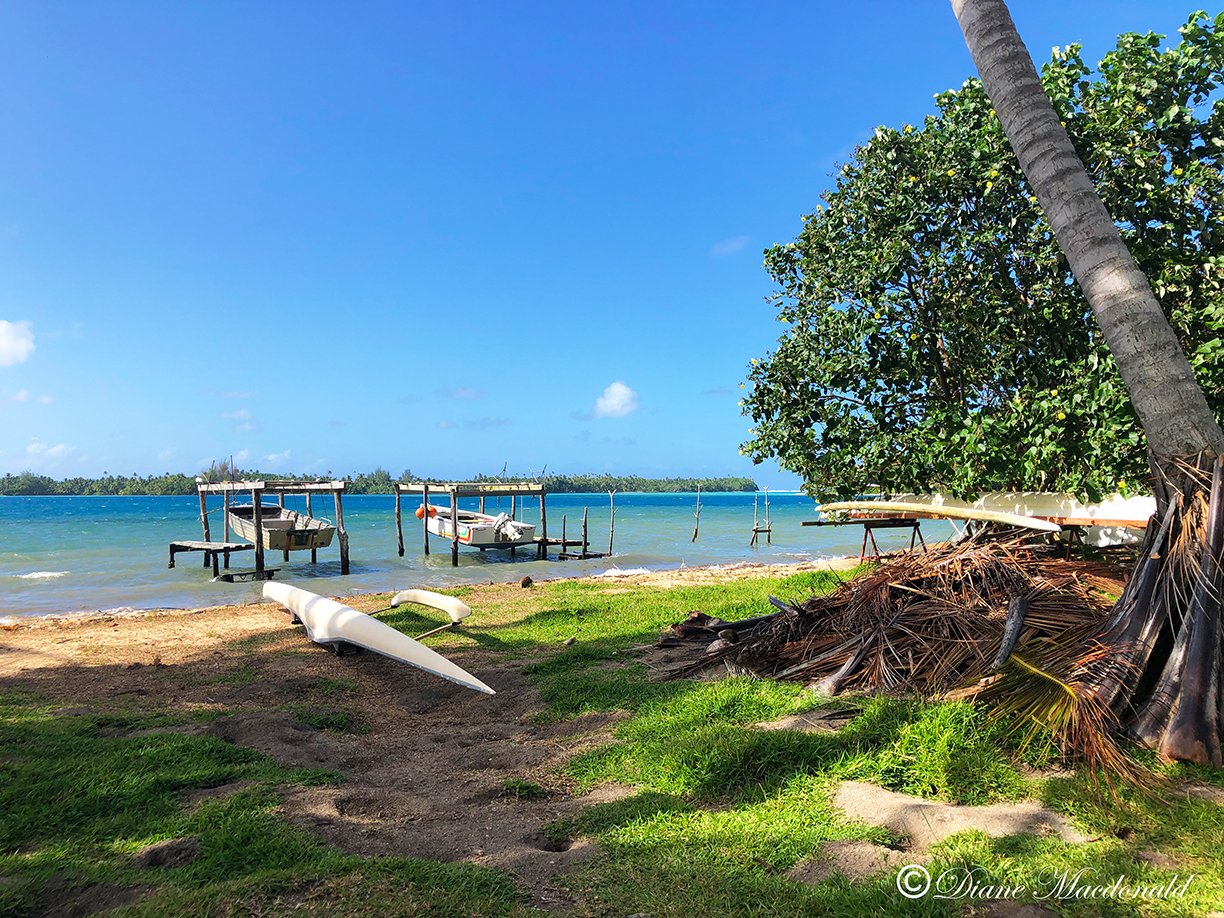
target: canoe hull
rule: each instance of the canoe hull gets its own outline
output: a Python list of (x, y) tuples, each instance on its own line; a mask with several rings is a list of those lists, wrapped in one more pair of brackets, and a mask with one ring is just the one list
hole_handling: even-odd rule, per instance
[(309, 638), (314, 642), (326, 645), (350, 644), (367, 649), (482, 693), (495, 694), (494, 690), (477, 678), (429, 648), (374, 618), (349, 607), (285, 583), (266, 582), (263, 587), (263, 596), (276, 602), (293, 612), (305, 627)]
[(873, 511), (885, 513), (932, 516), (975, 521), (990, 522), (1048, 532), (1060, 532), (1062, 527), (1056, 523), (1034, 517), (977, 508), (904, 501), (882, 501), (864, 500), (827, 503), (819, 506), (822, 511)]

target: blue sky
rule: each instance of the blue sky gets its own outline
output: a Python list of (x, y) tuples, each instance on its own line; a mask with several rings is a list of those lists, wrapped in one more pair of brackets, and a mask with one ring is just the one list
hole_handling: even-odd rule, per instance
[[(351, 472), (380, 466), (449, 478), (485, 471), (625, 472), (652, 475), (749, 474), (768, 487), (798, 487), (795, 476), (737, 455), (748, 425), (736, 406), (748, 361), (765, 353), (782, 330), (764, 299), (772, 288), (761, 266), (763, 247), (792, 239), (839, 165), (876, 125), (917, 121), (933, 107), (932, 96), (974, 72), (949, 6), (944, 0), (868, 3), (787, 3), (68, 3), (10, 2), (0, 8), (0, 354), (0, 471), (74, 474), (192, 471), (225, 456), (267, 471)], [(1053, 45), (1080, 41), (1093, 62), (1126, 30), (1174, 33), (1192, 8), (1161, 2), (1012, 2), (1013, 17), (1039, 62)]]

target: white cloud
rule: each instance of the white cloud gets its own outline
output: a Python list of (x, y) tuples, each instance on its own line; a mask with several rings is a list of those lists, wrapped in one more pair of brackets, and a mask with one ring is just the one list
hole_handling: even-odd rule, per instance
[(233, 430), (238, 433), (248, 433), (254, 431), (256, 427), (252, 420), (252, 414), (248, 409), (243, 408), (234, 411), (224, 412), (220, 415), (224, 419), (234, 421)]
[(34, 458), (58, 460), (67, 457), (75, 449), (61, 442), (51, 447), (36, 437), (26, 448), (27, 455)]
[(159, 453), (157, 458), (159, 462), (167, 462), (173, 460), (177, 455), (177, 450), (173, 448), (166, 448)]
[(471, 387), (466, 386), (445, 390), (436, 390), (436, 396), (458, 400), (474, 400), (482, 398), (484, 394), (481, 390)]
[(483, 417), (466, 422), (465, 426), (469, 429), (478, 430), (486, 430), (499, 427), (511, 426), (512, 422), (509, 418), (489, 417)]
[(270, 463), (274, 465), (279, 465), (288, 462), (291, 457), (291, 450), (287, 449), (284, 452), (268, 454), (265, 458)]
[(709, 252), (710, 256), (718, 258), (725, 257), (738, 253), (747, 247), (750, 242), (750, 237), (743, 235), (739, 235), (714, 243), (710, 248)]
[(11, 322), (0, 320), (0, 366), (10, 366), (23, 362), (35, 350), (34, 337), (31, 324), (25, 321), (19, 322)]
[(440, 429), (450, 429), (455, 427), (456, 425), (453, 421), (445, 419), (437, 421), (436, 427)]
[(596, 401), (593, 413), (595, 418), (622, 417), (634, 412), (639, 406), (639, 399), (637, 393), (622, 382), (614, 381), (603, 392)]
[(27, 389), (21, 389), (12, 396), (12, 401), (17, 402), (26, 402), (29, 398), (29, 393)]
[(52, 404), (55, 400), (53, 396), (48, 394), (40, 395), (37, 401), (41, 404), (48, 405)]
[(245, 462), (249, 457), (249, 450), (245, 449), (240, 450), (232, 456), (232, 460), (235, 464)]

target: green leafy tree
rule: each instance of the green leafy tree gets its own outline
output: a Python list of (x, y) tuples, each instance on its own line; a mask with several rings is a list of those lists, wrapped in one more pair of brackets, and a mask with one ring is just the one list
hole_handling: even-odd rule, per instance
[[(744, 449), (758, 461), (770, 457), (803, 476), (817, 498), (869, 491), (945, 490), (965, 495), (996, 489), (1070, 490), (1089, 494), (1142, 488), (1148, 474), (1147, 443), (1107, 344), (1019, 165), (979, 80), (936, 96), (937, 110), (920, 125), (878, 129), (847, 163), (795, 240), (766, 251), (766, 266), (775, 283), (778, 318), (789, 326), (773, 352), (753, 364), (743, 408), (754, 424)], [(1217, 101), (1224, 61), (1224, 16), (1211, 19), (1199, 13), (1182, 28), (1180, 44), (1162, 51), (1160, 35), (1124, 34), (1094, 72), (1083, 63), (1077, 45), (1056, 51), (1041, 79), (1081, 159), (1141, 269), (1150, 280), (1214, 412), (1224, 406), (1224, 300), (1219, 271), (1224, 267), (1224, 109)]]

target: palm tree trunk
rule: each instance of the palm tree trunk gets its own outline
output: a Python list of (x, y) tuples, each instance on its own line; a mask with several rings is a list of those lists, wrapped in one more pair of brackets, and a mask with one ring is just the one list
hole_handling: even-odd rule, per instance
[(1114, 668), (1099, 675), (1094, 690), (1098, 698), (1113, 704), (1121, 723), (1168, 758), (1221, 765), (1220, 724), (1224, 703), (1221, 679), (1221, 554), (1224, 550), (1224, 497), (1221, 493), (1221, 466), (1212, 460), (1224, 454), (1224, 433), (1211, 411), (1183, 351), (1145, 277), (1135, 263), (1082, 165), (1002, 0), (950, 0), (984, 85), (1021, 167), (1104, 334), (1146, 436), (1152, 458), (1163, 531), (1172, 531), (1167, 551), (1142, 552), (1134, 577), (1142, 587), (1124, 596), (1101, 642), (1116, 649)]
[(981, 78), (1024, 173), (1104, 333), (1154, 455), (1161, 457), (1224, 453), (1224, 434), (1206, 402), (1180, 345), (1142, 271), (1138, 268), (1093, 186), (1042, 85), (1034, 65), (1003, 0), (952, 0), (952, 5)]

